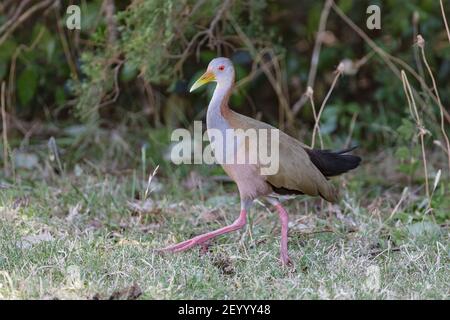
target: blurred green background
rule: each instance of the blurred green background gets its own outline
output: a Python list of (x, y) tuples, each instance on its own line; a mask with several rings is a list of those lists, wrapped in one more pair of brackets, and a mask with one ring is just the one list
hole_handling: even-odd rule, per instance
[[(170, 129), (178, 127), (191, 128), (193, 120), (203, 119), (214, 86), (188, 95), (189, 85), (204, 71), (209, 61), (216, 56), (228, 56), (236, 66), (238, 86), (231, 99), (231, 106), (237, 111), (266, 121), (309, 143), (314, 120), (309, 100), (297, 111), (295, 105), (305, 92), (313, 52), (325, 1), (277, 1), (255, 0), (238, 1), (144, 0), (122, 1), (5, 1), (0, 3), (0, 80), (5, 86), (5, 111), (10, 152), (36, 147), (34, 152), (46, 154), (47, 148), (41, 148), (53, 135), (65, 157), (64, 166), (71, 168), (82, 159), (105, 155), (116, 165), (136, 166), (127, 154), (138, 154), (143, 146), (148, 146), (153, 164), (164, 162), (161, 145), (169, 143)], [(334, 8), (330, 8), (325, 30), (321, 35), (321, 47), (313, 89), (316, 108), (320, 106), (333, 81), (335, 69), (341, 61), (346, 61), (347, 68), (334, 89), (321, 117), (321, 128), (326, 148), (337, 148), (345, 144), (357, 144), (366, 152), (392, 147), (402, 172), (412, 175), (419, 165), (415, 159), (420, 156), (416, 126), (410, 115), (401, 81), (366, 41), (338, 15)], [(426, 57), (434, 73), (443, 105), (448, 106), (450, 102), (450, 49), (438, 1), (363, 1), (341, 0), (335, 5), (389, 56), (399, 70), (409, 66), (429, 86), (428, 90), (408, 71), (408, 76), (419, 97), (418, 108), (428, 132), (425, 141), (430, 150), (438, 150), (438, 158), (445, 158), (445, 154), (435, 141), (442, 141), (439, 125), (439, 108), (430, 95), (431, 82), (415, 42), (418, 33), (424, 36)], [(81, 30), (70, 30), (66, 27), (67, 7), (73, 3), (81, 7)], [(367, 7), (374, 4), (381, 7), (381, 30), (370, 30), (366, 28)]]

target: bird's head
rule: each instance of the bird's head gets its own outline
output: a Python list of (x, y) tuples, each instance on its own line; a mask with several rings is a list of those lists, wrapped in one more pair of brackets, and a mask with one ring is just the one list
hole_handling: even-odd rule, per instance
[(214, 59), (210, 62), (206, 71), (191, 87), (190, 92), (191, 92), (205, 84), (214, 81), (220, 85), (222, 84), (231, 86), (234, 80), (234, 68), (232, 63), (230, 59), (222, 57)]

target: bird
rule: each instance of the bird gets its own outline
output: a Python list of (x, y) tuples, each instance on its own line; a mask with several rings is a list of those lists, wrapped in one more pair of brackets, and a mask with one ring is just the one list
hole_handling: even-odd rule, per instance
[[(190, 92), (210, 82), (216, 82), (216, 86), (208, 106), (206, 118), (207, 130), (215, 129), (224, 134), (226, 130), (251, 129), (259, 130), (264, 129), (277, 131), (279, 140), (278, 144), (279, 160), (277, 172), (269, 175), (261, 174), (261, 163), (231, 163), (225, 162), (221, 163), (224, 170), (237, 185), (240, 197), (240, 213), (237, 219), (230, 225), (194, 237), (158, 250), (162, 252), (181, 252), (200, 245), (204, 246), (211, 239), (224, 234), (241, 229), (246, 225), (248, 212), (253, 202), (257, 199), (264, 199), (277, 210), (281, 224), (280, 261), (283, 266), (293, 266), (288, 253), (288, 214), (282, 203), (283, 196), (290, 195), (302, 195), (317, 196), (333, 203), (338, 201), (338, 192), (328, 178), (342, 174), (357, 167), (362, 160), (359, 156), (348, 154), (353, 148), (343, 150), (335, 152), (329, 150), (313, 149), (275, 127), (233, 111), (228, 104), (235, 82), (235, 70), (231, 60), (224, 57), (219, 57), (210, 61), (206, 71), (191, 87)], [(222, 144), (224, 153), (244, 153), (248, 155), (251, 151), (246, 143), (237, 142), (238, 146), (227, 143)]]

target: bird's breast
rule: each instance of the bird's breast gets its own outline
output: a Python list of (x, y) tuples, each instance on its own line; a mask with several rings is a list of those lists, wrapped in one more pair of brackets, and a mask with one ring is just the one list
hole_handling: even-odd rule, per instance
[(208, 137), (210, 141), (215, 157), (218, 163), (223, 164), (232, 162), (236, 159), (237, 151), (240, 145), (240, 139), (234, 135), (234, 129), (230, 125), (226, 119), (220, 114), (208, 111), (207, 117), (207, 121)]

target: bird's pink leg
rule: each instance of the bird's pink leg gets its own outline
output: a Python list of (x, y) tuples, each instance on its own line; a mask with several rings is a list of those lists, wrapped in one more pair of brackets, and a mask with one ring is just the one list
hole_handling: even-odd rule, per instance
[(160, 249), (158, 251), (173, 252), (178, 252), (186, 250), (192, 248), (193, 246), (201, 244), (217, 236), (230, 232), (237, 230), (245, 226), (246, 222), (247, 212), (245, 208), (243, 208), (240, 213), (239, 218), (235, 222), (228, 226), (200, 235), (188, 240)]
[(284, 208), (280, 203), (279, 203), (275, 205), (275, 206), (279, 214), (279, 216), (281, 224), (281, 249), (280, 258), (283, 265), (290, 265), (291, 261), (288, 254), (288, 221), (289, 221), (287, 212)]

